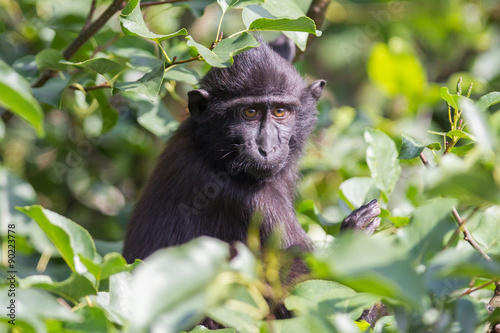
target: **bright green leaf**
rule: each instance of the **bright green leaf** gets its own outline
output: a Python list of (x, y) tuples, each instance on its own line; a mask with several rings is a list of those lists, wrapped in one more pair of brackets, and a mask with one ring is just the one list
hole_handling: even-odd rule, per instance
[(352, 210), (359, 207), (375, 197), (379, 197), (375, 193), (375, 185), (373, 179), (368, 177), (354, 177), (344, 181), (339, 188), (339, 198), (343, 200)]
[(185, 67), (177, 66), (173, 67), (170, 67), (165, 71), (164, 80), (172, 80), (180, 82), (185, 82), (193, 86), (198, 86), (200, 78), (197, 73)]
[[(159, 250), (146, 259), (144, 264), (138, 266), (134, 272), (132, 284), (132, 302), (133, 310), (130, 319), (132, 332), (142, 331), (159, 320), (162, 328), (173, 332), (184, 329), (202, 319), (204, 312), (222, 290), (220, 285), (213, 285), (217, 275), (228, 268), (229, 248), (227, 243), (212, 238), (202, 237), (180, 246)], [(210, 293), (211, 298), (207, 298)]]
[(93, 241), (89, 233), (79, 225), (72, 221), (58, 214), (44, 208), (38, 205), (22, 207), (17, 208), (35, 220), (49, 238), (54, 244), (72, 271), (82, 274), (88, 271), (82, 263), (79, 257), (81, 255), (93, 261), (99, 259)]
[(165, 35), (161, 35), (151, 32), (144, 21), (140, 7), (140, 0), (130, 0), (125, 7), (120, 15), (120, 23), (124, 32), (127, 34), (140, 36), (145, 38), (159, 42), (178, 36), (183, 35), (187, 35), (187, 30), (183, 28), (174, 33)]
[(326, 266), (327, 271), (323, 277), (337, 281), (359, 292), (366, 292), (371, 294), (396, 300), (405, 304), (411, 304), (417, 308), (421, 306), (426, 296), (426, 290), (421, 276), (417, 274), (411, 266), (401, 246), (395, 243), (388, 238), (380, 235), (375, 238), (369, 238), (363, 234), (345, 233), (340, 235), (328, 250), (317, 254), (315, 259), (320, 264)]
[[(31, 327), (31, 332), (42, 333), (48, 333), (46, 321), (50, 319), (64, 321), (80, 321), (84, 319), (65, 307), (58, 302), (55, 297), (45, 292), (32, 289), (27, 289), (16, 293), (15, 302), (16, 310), (16, 327), (23, 327), (23, 323), (27, 324), (30, 329)], [(0, 302), (3, 304), (10, 304), (8, 287), (4, 287), (0, 289)], [(7, 318), (4, 313), (3, 318)], [(30, 330), (22, 330), (28, 332)], [(22, 311), (17, 310), (22, 309)]]
[(148, 97), (152, 102), (156, 97), (160, 90), (164, 75), (165, 68), (163, 63), (158, 66), (154, 68), (151, 72), (147, 73), (137, 81), (129, 82), (124, 82), (116, 83), (114, 86), (115, 89), (140, 93)]
[(475, 147), (475, 145), (474, 143), (471, 143), (460, 146), (455, 146), (452, 148), (451, 148), (450, 152), (455, 154), (459, 156), (465, 156), (471, 149)]
[(475, 104), (469, 99), (462, 96), (459, 100), (459, 105), (463, 110), (463, 116), (467, 122), (468, 129), (474, 136), (474, 141), (477, 141), (479, 147), (485, 150), (490, 150), (494, 148), (498, 142), (497, 138), (492, 134), (484, 113), (478, 110)]
[(295, 19), (283, 18), (272, 19), (268, 18), (261, 18), (257, 19), (251, 23), (248, 29), (258, 31), (294, 31), (307, 32), (319, 36), (321, 35), (321, 31), (317, 30), (314, 21), (306, 16), (303, 16)]
[(188, 40), (187, 45), (195, 49), (205, 60), (209, 65), (216, 67), (228, 67), (232, 65), (233, 61), (232, 57), (250, 48), (259, 46), (259, 43), (249, 33), (245, 32), (240, 35), (222, 40), (213, 50), (211, 50), (196, 42), (194, 40), (190, 35), (185, 38)]
[(481, 97), (475, 104), (475, 105), (479, 111), (486, 111), (490, 106), (495, 104), (500, 103), (500, 92), (491, 92)]
[(81, 62), (60, 61), (61, 63), (72, 66), (78, 68), (82, 68), (89, 69), (100, 74), (104, 74), (122, 69), (126, 67), (121, 64), (112, 60), (105, 58), (94, 58)]
[(140, 125), (155, 135), (165, 140), (169, 137), (172, 132), (177, 128), (179, 123), (172, 116), (165, 106), (161, 99), (157, 97), (153, 101), (141, 94), (130, 92), (125, 92), (122, 94), (126, 97), (129, 107), (135, 111), (137, 115), (137, 120)]
[(34, 127), (39, 137), (43, 137), (45, 135), (43, 127), (43, 112), (37, 101), (32, 95), (30, 86), (28, 82), (0, 59), (0, 106), (10, 110)]
[(470, 134), (465, 132), (461, 130), (454, 130), (447, 132), (446, 135), (451, 138), (454, 137), (470, 139), (471, 140), (476, 141), (475, 137)]
[(434, 150), (439, 151), (441, 148), (442, 147), (440, 143), (438, 142), (433, 142), (435, 143), (428, 144), (426, 147), (432, 150)]
[(440, 90), (440, 94), (441, 98), (447, 102), (450, 106), (457, 110), (459, 109), (457, 101), (459, 96), (455, 95), (451, 95), (449, 91), (448, 87), (442, 87)]
[(425, 259), (425, 256), (430, 256), (442, 249), (444, 236), (451, 230), (455, 230), (456, 226), (451, 217), (451, 210), (457, 204), (457, 200), (448, 198), (444, 199), (440, 198), (422, 206), (417, 208), (413, 213), (409, 225), (399, 229), (398, 234), (402, 244), (410, 251), (413, 257), (421, 260)]
[(372, 178), (375, 182), (376, 186), (388, 196), (392, 193), (401, 172), (396, 146), (391, 138), (382, 131), (369, 128), (367, 128), (364, 133), (364, 138), (368, 145), (366, 152), (366, 158), (371, 174)]
[(32, 288), (36, 288), (46, 290), (52, 293), (70, 300), (76, 304), (78, 303), (80, 298), (90, 295), (95, 295), (97, 292), (93, 283), (84, 276), (74, 273), (67, 279), (60, 282), (53, 281), (50, 276), (42, 275), (31, 275), (23, 279), (19, 280), (19, 287), (23, 289)]
[(288, 310), (293, 311), (296, 315), (311, 313), (317, 313), (323, 316), (328, 317), (335, 313), (344, 313), (349, 315), (353, 321), (358, 319), (364, 310), (370, 307), (381, 299), (368, 294), (358, 293), (350, 288), (333, 281), (317, 280), (310, 280), (298, 284), (290, 294), (285, 298), (285, 304)]

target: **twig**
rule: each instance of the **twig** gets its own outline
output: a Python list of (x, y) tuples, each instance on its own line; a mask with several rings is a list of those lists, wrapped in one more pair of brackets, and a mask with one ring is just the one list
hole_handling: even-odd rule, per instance
[[(322, 27), (325, 17), (327, 8), (331, 0), (313, 0), (306, 15), (307, 17), (311, 18), (314, 22), (318, 31)], [(306, 46), (306, 51), (310, 46), (316, 37), (313, 35), (309, 35)], [(294, 61), (299, 59), (303, 55), (304, 52), (297, 48), (296, 49), (296, 53)]]
[[(462, 220), (455, 207), (452, 207), (452, 213), (456, 220), (464, 236), (464, 240), (465, 240), (484, 257), (484, 258), (489, 261), (493, 261), (492, 260), (479, 246), (473, 238), (468, 229), (465, 225), (464, 221)], [(424, 165), (429, 169), (430, 165), (424, 155), (421, 152), (420, 157), (420, 158)]]
[(486, 260), (491, 261), (493, 260), (483, 251), (472, 237), (472, 236), (469, 231), (466, 227), (465, 224), (458, 213), (455, 207), (452, 207), (452, 212), (464, 235), (464, 240), (465, 240), (470, 243), (472, 247), (478, 251)]
[(90, 26), (92, 19), (96, 6), (96, 1), (98, 0), (92, 0), (91, 7), (89, 13), (87, 17), (86, 22), (83, 28), (84, 30), (88, 28)]
[(111, 85), (106, 83), (107, 84), (103, 84), (94, 86), (82, 87), (78, 87), (77, 85), (73, 85), (67, 86), (71, 89), (76, 90), (82, 90), (83, 87), (83, 90), (88, 91), (107, 88), (112, 88), (112, 86)]
[(470, 288), (466, 291), (461, 294), (460, 297), (463, 296), (470, 294), (478, 290), (482, 289), (491, 284), (495, 282), (497, 280), (491, 280), (479, 286), (474, 288)]
[(428, 161), (423, 153), (422, 152), (419, 156), (422, 162), (425, 166), (426, 168), (430, 168), (431, 167)]
[(112, 38), (104, 44), (97, 47), (92, 53), (90, 57), (91, 58), (95, 56), (95, 55), (103, 50), (107, 49), (107, 48), (118, 40), (121, 36), (120, 33)]
[(167, 63), (165, 64), (165, 68), (171, 67), (178, 64), (182, 64), (191, 62), (201, 60), (199, 55), (196, 57), (190, 58), (188, 59), (176, 61), (174, 57), (174, 59), (171, 63)]
[(157, 5), (167, 4), (174, 3), (190, 1), (192, 0), (164, 0), (162, 1), (155, 1), (141, 2), (140, 7), (141, 5), (141, 8)]

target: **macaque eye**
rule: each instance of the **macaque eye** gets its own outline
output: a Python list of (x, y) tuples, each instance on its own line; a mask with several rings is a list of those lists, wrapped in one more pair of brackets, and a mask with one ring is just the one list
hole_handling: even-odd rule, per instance
[(257, 111), (255, 109), (249, 108), (244, 111), (244, 116), (247, 118), (253, 119), (254, 118), (257, 116)]
[(287, 110), (284, 108), (275, 108), (273, 111), (273, 115), (276, 117), (280, 118), (284, 117), (288, 114), (288, 110)]

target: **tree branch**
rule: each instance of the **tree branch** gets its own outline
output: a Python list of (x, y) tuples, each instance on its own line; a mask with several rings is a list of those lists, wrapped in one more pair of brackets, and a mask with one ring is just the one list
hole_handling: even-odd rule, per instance
[[(114, 0), (99, 17), (86, 28), (82, 29), (76, 39), (64, 50), (62, 54), (65, 59), (69, 60), (81, 47), (86, 42), (103, 27), (112, 16), (122, 8), (123, 4), (123, 0)], [(32, 85), (32, 87), (41, 87), (55, 74), (54, 71), (44, 71)]]
[[(316, 29), (320, 30), (324, 22), (325, 17), (327, 8), (331, 0), (313, 0), (306, 15), (308, 17), (312, 19), (316, 25)], [(310, 46), (316, 38), (314, 35), (309, 35), (306, 46), (306, 50), (310, 48)], [(302, 51), (298, 48), (296, 48), (296, 53), (294, 61), (302, 57), (305, 51)]]
[[(492, 261), (492, 259), (481, 249), (477, 243), (473, 238), (468, 229), (465, 225), (465, 222), (462, 220), (455, 207), (452, 208), (452, 213), (455, 218), (458, 225), (464, 236), (464, 240), (465, 240), (484, 257), (487, 261)], [(430, 165), (422, 152), (419, 157), (427, 169), (431, 166)]]

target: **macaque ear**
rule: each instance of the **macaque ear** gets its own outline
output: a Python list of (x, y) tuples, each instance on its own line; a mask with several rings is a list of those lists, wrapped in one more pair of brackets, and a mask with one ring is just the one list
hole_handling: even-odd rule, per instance
[(321, 95), (326, 82), (325, 80), (318, 80), (314, 82), (308, 87), (308, 88), (309, 93), (311, 94), (313, 98), (317, 101)]
[(269, 45), (272, 49), (286, 60), (291, 63), (295, 57), (296, 53), (296, 48), (295, 43), (284, 35), (280, 35), (277, 39), (270, 43), (269, 44)]
[(190, 113), (192, 117), (196, 118), (200, 116), (202, 112), (206, 109), (210, 96), (206, 90), (202, 89), (197, 89), (188, 92), (188, 108)]

